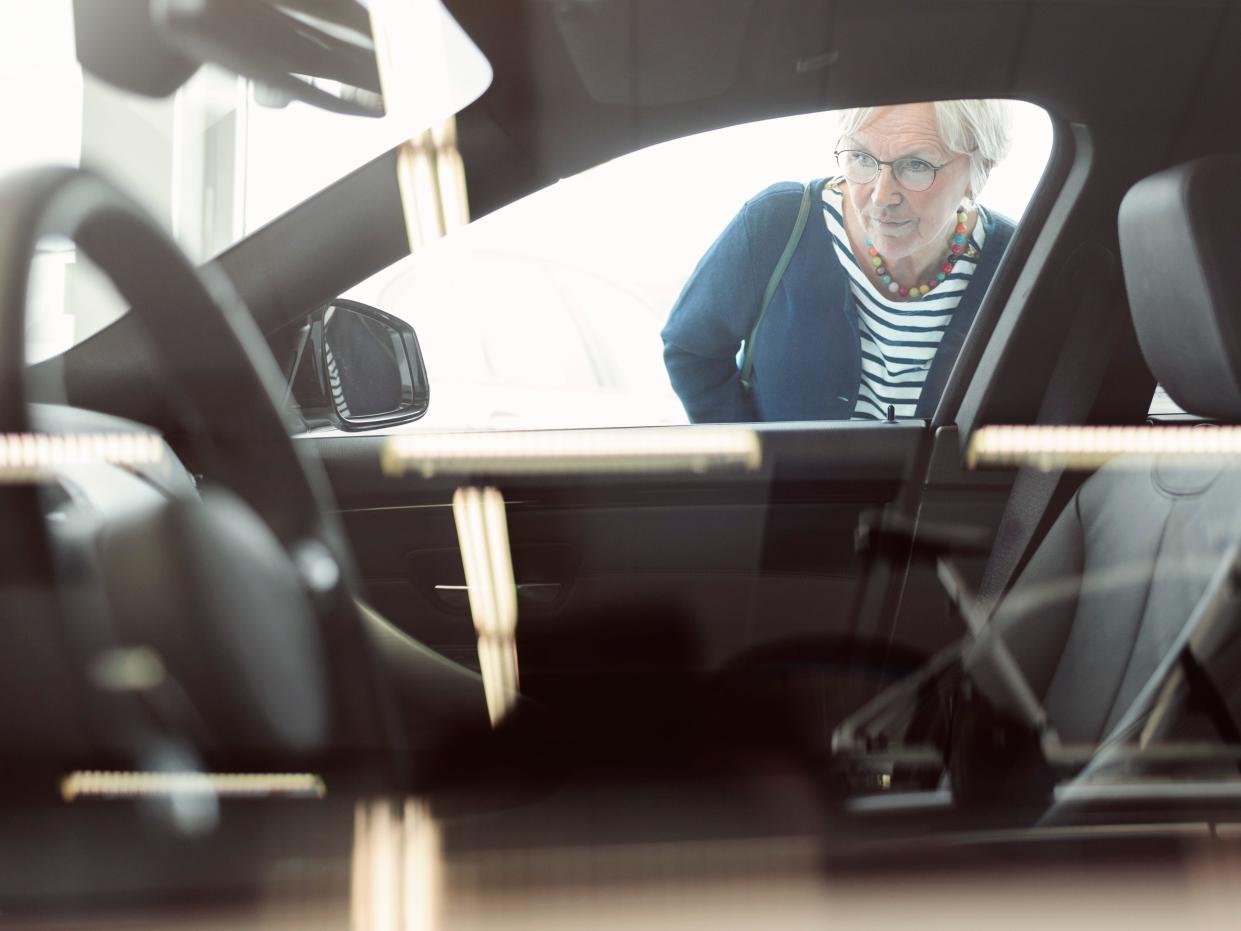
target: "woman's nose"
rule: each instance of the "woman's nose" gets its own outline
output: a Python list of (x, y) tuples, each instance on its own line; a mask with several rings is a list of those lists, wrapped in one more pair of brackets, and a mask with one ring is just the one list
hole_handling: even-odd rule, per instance
[(878, 174), (873, 182), (872, 198), (876, 204), (886, 206), (895, 203), (901, 195), (901, 188), (895, 178), (891, 165), (880, 165)]

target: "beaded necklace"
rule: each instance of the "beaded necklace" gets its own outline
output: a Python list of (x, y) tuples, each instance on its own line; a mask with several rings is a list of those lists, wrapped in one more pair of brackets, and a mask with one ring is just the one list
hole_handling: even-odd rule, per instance
[(923, 297), (946, 279), (965, 249), (967, 213), (959, 206), (956, 216), (957, 222), (954, 234), (950, 242), (948, 254), (940, 270), (935, 277), (920, 285), (905, 287), (898, 284), (889, 272), (885, 261), (874, 246), (870, 238), (866, 239), (867, 252), (875, 272), (890, 293), (897, 294), (901, 297)]

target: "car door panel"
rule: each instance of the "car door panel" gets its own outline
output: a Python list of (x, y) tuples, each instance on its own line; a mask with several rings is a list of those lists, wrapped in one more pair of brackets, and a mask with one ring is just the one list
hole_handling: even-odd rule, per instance
[[(865, 572), (853, 540), (861, 513), (890, 505), (915, 464), (924, 425), (761, 427), (764, 467), (757, 473), (610, 478), (583, 476), (495, 477), (507, 500), (508, 527), (519, 594), (519, 637), (581, 636), (592, 623), (624, 623), (617, 618), (666, 619), (693, 648), (700, 668), (715, 669), (737, 654), (787, 639), (807, 636), (848, 637)], [(368, 596), (377, 608), (409, 634), (455, 660), (475, 664), (475, 633), (461, 595), (464, 583), (451, 504), (455, 480), (383, 477), (378, 465), (383, 437), (309, 437), (326, 466)]]

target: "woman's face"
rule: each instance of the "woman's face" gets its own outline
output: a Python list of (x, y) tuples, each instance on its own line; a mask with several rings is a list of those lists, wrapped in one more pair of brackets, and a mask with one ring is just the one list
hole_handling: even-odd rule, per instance
[(965, 197), (969, 183), (969, 158), (947, 150), (939, 138), (933, 104), (923, 103), (879, 108), (855, 134), (841, 140), (839, 148), (860, 149), (883, 161), (913, 156), (945, 168), (938, 172), (931, 187), (921, 192), (908, 191), (895, 180), (890, 166), (881, 166), (878, 176), (867, 185), (847, 184), (848, 198), (857, 222), (882, 256), (889, 261), (912, 257), (923, 258), (925, 253), (941, 248), (947, 253), (948, 239), (956, 224), (956, 212)]

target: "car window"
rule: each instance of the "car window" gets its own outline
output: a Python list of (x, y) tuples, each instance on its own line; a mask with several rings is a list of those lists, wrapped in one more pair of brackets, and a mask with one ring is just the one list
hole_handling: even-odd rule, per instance
[(473, 277), (464, 300), (471, 303), (477, 316), (490, 377), (496, 384), (520, 387), (591, 391), (599, 387), (600, 379), (593, 365), (579, 325), (559, 298), (554, 283), (539, 262), (491, 255), (487, 260), (488, 275)]
[(1174, 401), (1163, 387), (1157, 385), (1148, 409), (1148, 421), (1156, 423), (1196, 422), (1205, 419), (1188, 413)]
[(407, 263), (379, 300), (383, 305), (398, 308), (399, 314), (415, 326), (430, 376), (441, 384), (507, 385), (512, 387), (593, 390), (601, 384), (586, 338), (541, 260), (490, 252), (458, 252), (445, 251), (416, 255), (417, 261)]
[[(460, 300), (461, 290), (454, 285), (459, 282), (469, 282), (465, 270), (469, 263), (469, 255), (455, 254), (439, 243), (401, 261), (386, 272), (392, 280), (367, 302), (400, 309), (400, 315), (415, 327), (421, 344), (429, 377), (435, 385), (479, 384), (489, 381), (491, 374), (482, 340), (478, 309), (474, 300)], [(366, 294), (363, 290), (355, 289), (349, 294)]]
[[(915, 263), (897, 253), (890, 260), (845, 228), (850, 188), (834, 153), (841, 143), (842, 114), (824, 113), (746, 124), (664, 143), (613, 160), (506, 206), (388, 269), (346, 294), (410, 321), (418, 332), (432, 384), (431, 410), (423, 422), (403, 429), (440, 430), (437, 405), (453, 406), (455, 426), (495, 428), (496, 391), (512, 388), (502, 426), (644, 424), (696, 421), (875, 419), (922, 416), (920, 392), (940, 391), (950, 365), (931, 368), (944, 333), (971, 320), (986, 284), (966, 288), (971, 273), (990, 279), (1015, 222), (1020, 220), (1049, 156), (1052, 134), (1047, 114), (1032, 105), (1008, 103), (1002, 112), (1011, 130), (1007, 156), (993, 167), (976, 199), (971, 186), (958, 211), (952, 187), (933, 204), (942, 244), (922, 233), (924, 219), (908, 219), (917, 198), (927, 204), (936, 184), (973, 185), (973, 159), (909, 149), (945, 164), (887, 157), (877, 173), (902, 172), (902, 192), (893, 193), (885, 249), (901, 249), (903, 236), (916, 240), (924, 281), (908, 280), (922, 306), (876, 275), (866, 291), (859, 260), (882, 273)], [(816, 178), (829, 182), (815, 189), (815, 207), (753, 341), (748, 338), (781, 251), (792, 233), (800, 192)], [(530, 388), (566, 390), (598, 399), (593, 419), (575, 404), (563, 404), (559, 421), (540, 398), (517, 393)], [(864, 125), (847, 144), (881, 149), (878, 155), (905, 156), (902, 139), (880, 139)], [(920, 181), (903, 173), (918, 167), (933, 179), (931, 192), (910, 192)], [(736, 389), (750, 344), (752, 389)], [(968, 224), (959, 249), (951, 250), (959, 218)], [(839, 373), (848, 365), (863, 372), (860, 384)], [(959, 314), (950, 295), (962, 288)]]
[(567, 306), (573, 308), (606, 385), (634, 395), (673, 394), (662, 360), (658, 332), (665, 315), (654, 303), (655, 299), (621, 283), (570, 267), (557, 268), (555, 275), (557, 287)]

